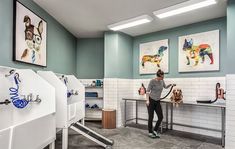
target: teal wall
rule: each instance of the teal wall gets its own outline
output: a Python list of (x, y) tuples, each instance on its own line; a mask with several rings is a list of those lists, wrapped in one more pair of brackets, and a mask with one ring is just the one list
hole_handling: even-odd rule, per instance
[(118, 78), (118, 45), (118, 34), (114, 32), (106, 32), (104, 35), (104, 77), (107, 78)]
[(227, 66), (226, 66), (228, 69), (227, 73), (232, 74), (234, 74), (235, 72), (234, 61), (235, 63), (235, 2), (234, 0), (230, 0), (228, 1), (227, 14), (227, 59)]
[(105, 58), (105, 64), (104, 62), (105, 68), (105, 78), (132, 78), (133, 74), (132, 69), (133, 71), (133, 66), (132, 61), (133, 57), (131, 56), (133, 55), (132, 52), (133, 46), (132, 48), (133, 41), (132, 37), (123, 33), (115, 32), (106, 32), (105, 35), (105, 48), (104, 52)]
[[(169, 50), (170, 48), (169, 55), (169, 73), (165, 76), (168, 77), (203, 77), (208, 76), (206, 77), (215, 76), (224, 76), (228, 70), (226, 56), (227, 58), (227, 34), (226, 17), (222, 17), (224, 18), (220, 18), (207, 21), (179, 27), (167, 30), (160, 31), (135, 37), (133, 40), (133, 77), (134, 79), (139, 78), (150, 78), (156, 76), (154, 75), (140, 75), (139, 72), (139, 44), (142, 43), (148, 42), (165, 39), (169, 39)], [(212, 72), (204, 72), (178, 73), (178, 37), (180, 36), (197, 33), (209, 31), (213, 30), (217, 30), (218, 28), (220, 31), (220, 71)], [(231, 29), (232, 29), (234, 33), (234, 24), (233, 22), (233, 27), (231, 24)], [(234, 39), (233, 37), (233, 42), (235, 41), (235, 37)], [(235, 18), (234, 15), (233, 13), (233, 18)], [(234, 50), (234, 45), (233, 47), (233, 52)], [(234, 38), (234, 34), (233, 35)]]
[(42, 18), (47, 21), (47, 67), (45, 68), (40, 67), (36, 66), (12, 61), (12, 55), (13, 47), (12, 49), (13, 41), (13, 0), (0, 0), (0, 19), (1, 17), (0, 26), (0, 34), (1, 32), (0, 40), (0, 66), (6, 66), (20, 68), (27, 68), (37, 70), (50, 70), (61, 73), (72, 74), (76, 74), (76, 53), (77, 39), (53, 18), (36, 4), (31, 0), (20, 0), (23, 4), (32, 10)]
[(133, 46), (133, 40), (131, 36), (121, 33), (119, 33), (118, 36), (118, 64), (119, 74), (119, 78), (132, 78), (133, 76), (133, 62), (132, 64), (133, 56), (132, 52)]
[(100, 79), (104, 78), (104, 38), (90, 38), (92, 39), (87, 38), (89, 39), (78, 39), (77, 42), (77, 75), (79, 79)]

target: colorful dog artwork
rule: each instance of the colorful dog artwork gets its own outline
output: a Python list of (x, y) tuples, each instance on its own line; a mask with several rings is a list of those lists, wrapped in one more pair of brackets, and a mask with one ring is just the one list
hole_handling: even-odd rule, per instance
[(43, 27), (43, 23), (44, 22), (40, 21), (37, 26), (32, 25), (30, 17), (26, 15), (24, 18), (25, 28), (25, 42), (27, 45), (27, 47), (23, 52), (21, 56), (21, 58), (22, 60), (30, 62), (34, 64), (35, 63), (39, 63), (41, 59), (41, 45), (42, 39)]
[(47, 23), (41, 18), (35, 14), (30, 10), (20, 3), (20, 2), (16, 1), (16, 17), (15, 30), (16, 28), (15, 37), (15, 38), (14, 60), (31, 64), (42, 66), (46, 66), (46, 45)]
[(216, 31), (212, 31), (201, 33), (189, 35), (179, 37), (179, 72), (203, 71), (210, 71), (219, 70), (219, 30), (214, 30)]
[(194, 60), (194, 67), (195, 65), (196, 67), (201, 59), (201, 63), (204, 63), (205, 59), (205, 56), (208, 56), (210, 60), (210, 64), (213, 64), (214, 62), (212, 50), (210, 45), (208, 44), (193, 45), (193, 39), (187, 40), (186, 38), (183, 46), (183, 50), (187, 52), (186, 57), (187, 61), (187, 65), (188, 65), (192, 64), (190, 63), (190, 59)]
[(158, 41), (146, 43), (140, 45), (140, 60), (139, 58), (140, 64), (139, 68), (140, 70), (140, 74), (152, 74), (156, 73), (157, 70), (160, 69), (164, 70), (164, 72), (168, 72), (168, 50), (169, 52), (168, 45), (168, 41), (167, 39), (165, 40)]
[(154, 55), (144, 55), (142, 58), (142, 62), (141, 62), (143, 67), (144, 67), (146, 62), (155, 63), (156, 63), (157, 67), (160, 68), (160, 64), (162, 59), (164, 55), (164, 51), (168, 49), (167, 48), (166, 46), (162, 46), (156, 51), (158, 52)]

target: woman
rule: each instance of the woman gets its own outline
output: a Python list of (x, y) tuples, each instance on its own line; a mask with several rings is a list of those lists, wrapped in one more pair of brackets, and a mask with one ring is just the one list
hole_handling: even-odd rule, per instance
[[(173, 85), (171, 84), (166, 86), (166, 85), (163, 79), (164, 79), (164, 73), (163, 71), (159, 69), (156, 74), (157, 78), (152, 79), (149, 84), (147, 89), (146, 98), (146, 103), (148, 111), (148, 115), (149, 115), (148, 119), (148, 123), (149, 137), (154, 138), (159, 138), (159, 136), (157, 132), (160, 125), (162, 121), (163, 117), (162, 110), (160, 102), (161, 95), (163, 88), (168, 88)], [(153, 130), (152, 128), (152, 124), (154, 116), (154, 111), (155, 111), (158, 117), (158, 120)]]

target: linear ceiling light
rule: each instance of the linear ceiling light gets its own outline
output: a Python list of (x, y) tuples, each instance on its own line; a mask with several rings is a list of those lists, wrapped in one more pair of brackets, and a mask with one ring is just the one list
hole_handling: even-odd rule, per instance
[(143, 15), (141, 16), (127, 20), (122, 21), (114, 24), (108, 25), (108, 28), (115, 31), (131, 27), (147, 23), (152, 21), (153, 20), (150, 16), (146, 15)]
[(211, 5), (218, 3), (215, 1), (217, 0), (190, 0), (179, 4), (166, 8), (153, 12), (153, 14), (157, 17), (161, 19), (162, 18), (164, 18), (180, 14), (194, 10), (205, 7)]

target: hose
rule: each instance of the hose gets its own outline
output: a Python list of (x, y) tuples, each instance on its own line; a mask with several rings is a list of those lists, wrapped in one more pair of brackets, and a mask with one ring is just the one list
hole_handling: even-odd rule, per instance
[(160, 100), (162, 100), (166, 98), (171, 92), (174, 86), (175, 85), (172, 85), (169, 91), (165, 96), (160, 98)]
[(16, 87), (10, 87), (9, 89), (11, 98), (10, 96), (10, 100), (11, 99), (14, 106), (18, 108), (22, 109), (26, 107), (28, 104), (30, 102), (25, 99), (20, 99), (18, 92), (19, 90), (19, 82), (20, 82), (19, 78), (19, 74), (17, 72), (14, 77)]
[[(64, 84), (67, 86), (68, 81), (66, 77), (65, 77), (63, 74), (61, 79), (63, 79)], [(71, 97), (72, 95), (71, 91), (70, 93), (68, 89), (67, 91), (67, 98)]]

